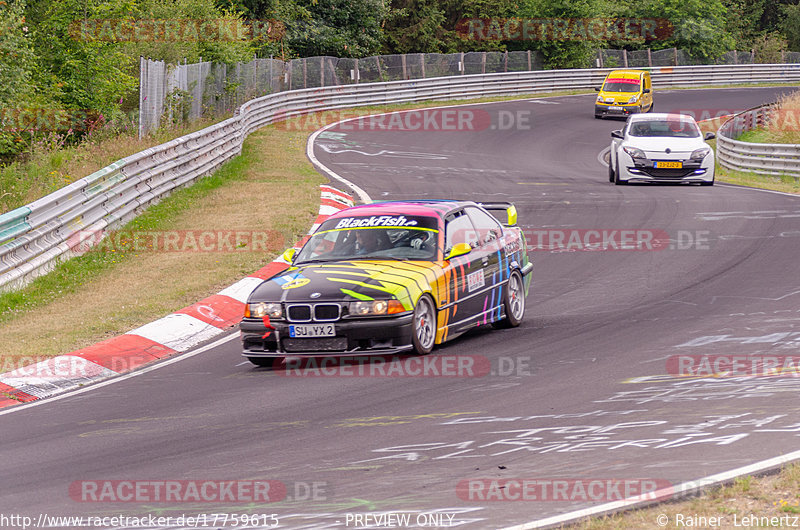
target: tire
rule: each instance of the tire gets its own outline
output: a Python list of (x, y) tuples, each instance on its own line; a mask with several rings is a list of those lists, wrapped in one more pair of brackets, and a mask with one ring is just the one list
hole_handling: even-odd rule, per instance
[(617, 160), (616, 170), (613, 181), (615, 185), (623, 185), (627, 184), (627, 181), (621, 180), (619, 177), (620, 173), (619, 168), (619, 164)]
[(412, 343), (417, 354), (421, 355), (425, 355), (431, 352), (435, 344), (436, 331), (437, 327), (436, 322), (436, 310), (432, 298), (427, 294), (423, 294), (418, 301), (414, 310), (412, 322)]
[(525, 289), (523, 280), (519, 271), (515, 270), (511, 274), (505, 290), (504, 289), (503, 304), (505, 318), (499, 321), (497, 327), (508, 328), (518, 327), (524, 318), (525, 308)]
[(271, 358), (261, 357), (248, 357), (249, 361), (256, 366), (261, 367), (272, 368), (275, 364), (279, 364), (280, 359), (272, 357)]
[(647, 112), (650, 113), (652, 113), (654, 108), (654, 104), (652, 101), (650, 107)]
[(602, 114), (597, 114), (597, 113), (594, 115), (595, 119), (602, 119)]

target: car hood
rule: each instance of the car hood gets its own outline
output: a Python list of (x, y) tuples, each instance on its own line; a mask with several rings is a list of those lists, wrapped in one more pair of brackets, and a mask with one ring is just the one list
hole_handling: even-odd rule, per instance
[(659, 152), (663, 153), (668, 147), (673, 153), (682, 152), (686, 152), (690, 153), (695, 150), (707, 146), (702, 137), (692, 138), (643, 137), (629, 137), (624, 145), (641, 149), (646, 152)]
[(432, 262), (408, 261), (356, 260), (327, 264), (312, 264), (294, 267), (275, 277), (260, 284), (249, 296), (249, 301), (280, 302), (302, 302), (347, 301), (395, 298), (401, 301), (406, 309), (412, 309), (415, 302), (423, 292), (431, 290), (431, 286), (435, 281), (438, 265)]

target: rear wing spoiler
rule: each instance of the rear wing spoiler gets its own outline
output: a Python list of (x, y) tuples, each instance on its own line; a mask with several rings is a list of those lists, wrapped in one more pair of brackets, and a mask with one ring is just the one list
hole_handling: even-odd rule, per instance
[(517, 222), (517, 212), (515, 206), (509, 202), (488, 202), (484, 203), (477, 203), (498, 220), (503, 226), (510, 227), (516, 226)]

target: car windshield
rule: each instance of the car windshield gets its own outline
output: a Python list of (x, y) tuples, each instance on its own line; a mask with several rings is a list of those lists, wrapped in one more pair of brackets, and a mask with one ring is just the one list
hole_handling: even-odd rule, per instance
[(628, 79), (614, 78), (606, 80), (603, 86), (603, 92), (612, 92), (635, 93), (639, 92), (640, 88), (639, 80), (635, 79)]
[(630, 136), (643, 137), (663, 137), (686, 138), (695, 138), (700, 136), (700, 132), (696, 124), (690, 121), (682, 119), (673, 119), (671, 120), (658, 120), (638, 121), (631, 124), (629, 132)]
[(326, 221), (301, 249), (293, 263), (338, 261), (342, 260), (361, 259), (415, 260), (433, 261), (436, 257), (438, 233), (434, 218), (410, 218), (403, 216), (372, 216), (370, 217), (353, 217)]

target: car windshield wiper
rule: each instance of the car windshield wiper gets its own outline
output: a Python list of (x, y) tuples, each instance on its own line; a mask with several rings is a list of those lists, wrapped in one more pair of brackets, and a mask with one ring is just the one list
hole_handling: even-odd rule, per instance
[(296, 265), (294, 266), (306, 264), (325, 263), (333, 261), (338, 261), (341, 259), (306, 259), (308, 260), (296, 261), (291, 265)]
[(352, 257), (347, 259), (362, 259), (383, 260), (406, 261), (408, 261), (412, 258), (404, 257), (400, 257), (381, 255), (361, 255)]

